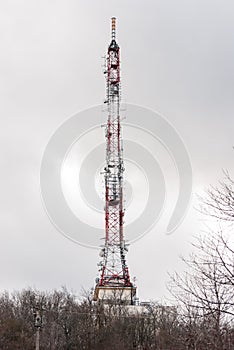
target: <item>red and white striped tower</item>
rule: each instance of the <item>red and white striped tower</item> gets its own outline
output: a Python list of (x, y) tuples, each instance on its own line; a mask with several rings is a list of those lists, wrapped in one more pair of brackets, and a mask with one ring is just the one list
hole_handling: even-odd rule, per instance
[(108, 116), (106, 128), (106, 165), (104, 169), (105, 173), (105, 243), (102, 248), (100, 254), (102, 260), (100, 263), (100, 277), (96, 281), (94, 300), (100, 300), (107, 301), (114, 297), (120, 299), (125, 302), (132, 304), (136, 293), (136, 289), (131, 282), (128, 268), (126, 262), (126, 255), (127, 249), (124, 238), (123, 225), (124, 208), (123, 207), (123, 174), (124, 170), (123, 155), (123, 146), (121, 134), (120, 109), (120, 50), (116, 40), (116, 20), (113, 16), (112, 21), (112, 35), (111, 42), (109, 46), (106, 61), (106, 69), (104, 73), (106, 74), (107, 97), (106, 101), (108, 108)]

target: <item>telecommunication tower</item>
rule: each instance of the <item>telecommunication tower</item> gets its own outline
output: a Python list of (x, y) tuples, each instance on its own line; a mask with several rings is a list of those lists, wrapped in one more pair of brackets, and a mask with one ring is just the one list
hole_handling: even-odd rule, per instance
[(105, 183), (105, 242), (100, 252), (102, 260), (99, 264), (100, 268), (100, 276), (96, 281), (96, 285), (94, 295), (94, 301), (101, 300), (108, 302), (114, 297), (124, 303), (133, 304), (136, 293), (136, 287), (132, 284), (126, 261), (126, 256), (127, 248), (124, 237), (123, 224), (124, 211), (123, 204), (123, 175), (124, 171), (123, 152), (123, 145), (121, 133), (120, 106), (120, 50), (116, 40), (116, 18), (112, 17), (111, 42), (108, 49), (104, 74), (106, 75), (106, 101), (108, 113), (106, 128), (106, 164), (104, 169)]

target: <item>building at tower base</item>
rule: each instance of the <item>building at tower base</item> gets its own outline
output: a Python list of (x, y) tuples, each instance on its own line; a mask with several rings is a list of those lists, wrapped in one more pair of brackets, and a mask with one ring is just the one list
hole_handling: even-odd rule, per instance
[(136, 296), (136, 287), (133, 286), (129, 287), (121, 286), (123, 287), (111, 286), (96, 286), (94, 293), (94, 301), (98, 301), (98, 300), (108, 304), (115, 303), (127, 305), (133, 305), (135, 304)]

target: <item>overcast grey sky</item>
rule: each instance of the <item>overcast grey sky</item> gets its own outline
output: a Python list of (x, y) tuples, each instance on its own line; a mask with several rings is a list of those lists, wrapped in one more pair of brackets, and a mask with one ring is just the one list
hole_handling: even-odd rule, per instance
[[(121, 55), (123, 96), (127, 102), (147, 107), (164, 115), (182, 137), (190, 155), (194, 173), (194, 193), (200, 192), (210, 184), (216, 184), (222, 177), (222, 168), (228, 169), (234, 177), (233, 159), (234, 155), (233, 142), (234, 121), (233, 117), (234, 55), (233, 35), (234, 29), (234, 4), (232, 0), (200, 0), (98, 1), (58, 0), (24, 1), (11, 0), (0, 3), (0, 37), (1, 149), (2, 153), (1, 180), (1, 202), (0, 289), (18, 289), (29, 286), (47, 289), (57, 288), (64, 285), (79, 292), (82, 286), (87, 289), (92, 286), (97, 273), (98, 251), (85, 248), (73, 243), (58, 233), (47, 217), (41, 201), (39, 183), (40, 162), (47, 143), (54, 132), (67, 118), (83, 109), (102, 103), (105, 95), (105, 84), (101, 69), (102, 59), (110, 40), (110, 17), (117, 16), (117, 34)], [(198, 231), (197, 215), (191, 207), (185, 220), (173, 235), (167, 237), (161, 230), (160, 223), (146, 236), (130, 247), (128, 261), (132, 276), (136, 276), (140, 297), (147, 299), (161, 298), (166, 292), (164, 284), (169, 270), (180, 269), (179, 255), (188, 253), (190, 237)]]

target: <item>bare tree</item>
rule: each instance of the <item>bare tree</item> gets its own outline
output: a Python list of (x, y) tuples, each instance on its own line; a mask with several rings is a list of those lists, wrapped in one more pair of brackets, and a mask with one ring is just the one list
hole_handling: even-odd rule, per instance
[(224, 171), (224, 180), (219, 182), (219, 186), (211, 186), (206, 192), (206, 196), (199, 196), (200, 202), (200, 210), (202, 213), (220, 220), (234, 222), (234, 182), (230, 175), (228, 171)]
[[(203, 349), (202, 346), (206, 349), (231, 349), (231, 344), (227, 345), (227, 334), (232, 329), (234, 317), (234, 260), (233, 237), (232, 238), (234, 215), (234, 182), (226, 171), (224, 181), (220, 183), (218, 187), (212, 187), (207, 191), (207, 195), (201, 199), (201, 204), (200, 208), (201, 212), (216, 220), (216, 228), (211, 230), (202, 237), (201, 235), (193, 245), (195, 249), (188, 259), (182, 259), (186, 267), (186, 272), (182, 274), (175, 273), (171, 278), (169, 289), (179, 303), (183, 305), (184, 315), (188, 320), (187, 325), (190, 325), (190, 334), (188, 343), (191, 349)], [(200, 334), (196, 334), (194, 327), (200, 330)], [(221, 224), (229, 222), (228, 229), (231, 233), (227, 232), (227, 225)]]

